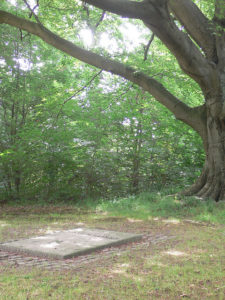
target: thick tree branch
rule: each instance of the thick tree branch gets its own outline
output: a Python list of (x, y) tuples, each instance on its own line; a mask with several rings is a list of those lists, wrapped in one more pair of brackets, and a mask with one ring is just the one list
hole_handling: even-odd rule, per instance
[(198, 117), (197, 111), (189, 107), (174, 96), (157, 81), (141, 72), (138, 72), (134, 69), (121, 63), (106, 58), (87, 50), (83, 49), (68, 41), (60, 37), (41, 25), (18, 17), (12, 14), (0, 10), (0, 23), (4, 23), (26, 31), (39, 37), (45, 42), (77, 59), (96, 67), (120, 76), (138, 85), (151, 94), (158, 101), (170, 110), (174, 114), (177, 119), (181, 120), (199, 132), (199, 128), (196, 124)]
[(169, 0), (169, 7), (172, 11), (175, 16), (180, 22), (195, 41), (202, 49), (208, 59), (212, 60), (215, 62), (217, 61), (216, 52), (215, 38), (213, 32), (212, 24), (210, 22), (201, 11), (193, 1), (189, 0)]
[(200, 51), (188, 35), (181, 31), (171, 19), (168, 9), (168, 0), (145, 0), (141, 2), (136, 2), (125, 0), (85, 0), (85, 2), (97, 7), (124, 17), (137, 18), (143, 21), (146, 26), (159, 38), (176, 58), (183, 71), (196, 81), (205, 92), (209, 84), (208, 78), (211, 68), (207, 61)]
[(130, 18), (139, 19), (146, 14), (144, 2), (138, 2), (127, 0), (81, 0), (84, 2), (92, 5), (104, 10), (109, 11), (116, 14), (121, 15), (121, 16)]
[(217, 51), (219, 59), (219, 63), (218, 63), (220, 70), (223, 70), (224, 75), (225, 73), (225, 30), (224, 32), (225, 24), (225, 5), (224, 0), (215, 0), (215, 9), (214, 16), (213, 20), (216, 28), (217, 36), (216, 41)]

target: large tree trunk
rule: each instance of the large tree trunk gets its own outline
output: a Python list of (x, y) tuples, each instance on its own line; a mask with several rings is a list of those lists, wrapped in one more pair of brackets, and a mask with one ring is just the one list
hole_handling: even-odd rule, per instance
[(202, 137), (204, 145), (206, 156), (205, 163), (201, 175), (192, 187), (183, 193), (186, 195), (195, 195), (201, 198), (211, 198), (217, 201), (221, 200), (225, 200), (225, 129), (224, 108), (225, 98), (224, 91), (225, 81), (221, 79), (224, 77), (220, 75), (220, 87), (216, 93), (214, 91), (213, 95), (209, 95), (206, 100), (207, 126), (207, 134)]
[[(211, 198), (217, 201), (221, 200), (225, 200), (225, 154), (224, 141), (222, 141), (222, 136), (224, 136), (220, 131), (215, 124), (214, 128), (210, 128), (209, 131), (208, 146), (208, 150), (206, 155), (206, 159), (201, 175), (195, 183), (186, 191), (185, 190), (183, 194), (188, 196), (195, 195), (201, 198)], [(217, 138), (212, 136), (215, 131)], [(214, 142), (216, 139), (218, 142)]]

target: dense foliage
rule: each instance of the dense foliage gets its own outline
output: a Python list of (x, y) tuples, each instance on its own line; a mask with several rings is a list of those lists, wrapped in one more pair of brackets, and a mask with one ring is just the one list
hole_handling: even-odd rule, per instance
[[(169, 185), (186, 185), (199, 175), (204, 158), (200, 139), (195, 132), (184, 124), (175, 120), (174, 116), (138, 87), (125, 80), (87, 66), (53, 49), (31, 35), (8, 26), (1, 26), (0, 55), (0, 179), (0, 200), (43, 199), (47, 201), (58, 199), (75, 201), (79, 199), (118, 196), (136, 193)], [(109, 14), (99, 26), (95, 26), (100, 16), (98, 11), (87, 12), (83, 6), (76, 7), (68, 1), (67, 28), (60, 22), (61, 10), (65, 13), (63, 3), (59, 2), (54, 6), (43, 0), (42, 15), (48, 14), (49, 28), (53, 21), (67, 37), (73, 39), (75, 34), (77, 40), (80, 33), (79, 43), (87, 47), (94, 47), (101, 53), (105, 53), (107, 46), (113, 57), (136, 63), (144, 71), (146, 67), (144, 56), (150, 33), (143, 31), (138, 32), (140, 41), (136, 44), (132, 39), (130, 34), (134, 22), (137, 28), (141, 26), (139, 22), (126, 20), (124, 27), (121, 19)], [(151, 74), (179, 96), (188, 99), (190, 105), (195, 106), (201, 103), (201, 94), (192, 80), (181, 73), (175, 60), (156, 37), (152, 43), (146, 59), (152, 63)], [(111, 44), (105, 45), (97, 43), (101, 36), (102, 31), (111, 28), (104, 41), (111, 39)], [(95, 31), (95, 40), (91, 46), (85, 33), (89, 33)], [(24, 5), (19, 0), (16, 7), (7, 3), (1, 4), (11, 6), (15, 11)], [(79, 24), (77, 18), (77, 11), (79, 14)], [(116, 23), (112, 30), (112, 22)]]

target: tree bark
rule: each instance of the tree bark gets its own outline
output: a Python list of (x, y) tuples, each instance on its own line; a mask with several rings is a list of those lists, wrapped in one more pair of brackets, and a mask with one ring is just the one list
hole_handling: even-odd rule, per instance
[(207, 148), (205, 165), (204, 165), (201, 176), (198, 179), (189, 189), (183, 192), (183, 194), (188, 196), (195, 195), (201, 198), (211, 198), (217, 201), (221, 200), (225, 200), (225, 152), (224, 133), (221, 129), (221, 124), (224, 129), (224, 120), (222, 125), (220, 121), (213, 119), (209, 115), (207, 122), (208, 133)]
[(221, 200), (225, 200), (225, 118), (224, 111), (225, 95), (224, 91), (225, 81), (225, 77), (221, 71), (220, 78), (220, 84), (216, 91), (215, 90), (207, 96), (206, 101), (207, 119), (206, 117), (207, 134), (203, 137), (203, 141), (206, 155), (205, 164), (203, 168), (201, 176), (198, 179), (188, 190), (184, 191), (184, 195), (195, 195), (201, 198), (211, 198), (217, 201)]

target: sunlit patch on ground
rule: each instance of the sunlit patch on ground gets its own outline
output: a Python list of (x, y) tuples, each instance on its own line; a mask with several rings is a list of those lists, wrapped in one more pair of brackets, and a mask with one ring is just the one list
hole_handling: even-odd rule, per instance
[(167, 265), (161, 262), (154, 259), (153, 260), (151, 256), (150, 258), (147, 258), (146, 261), (146, 266), (149, 267), (155, 266), (160, 267), (167, 267)]
[(175, 250), (171, 250), (164, 252), (165, 254), (173, 256), (187, 256), (188, 254), (187, 253)]
[[(124, 264), (119, 264), (112, 270), (112, 274), (115, 274), (124, 276), (124, 277), (129, 279), (135, 282), (139, 283), (144, 281), (144, 278), (141, 276), (143, 275), (142, 273), (139, 277), (135, 272), (130, 271), (131, 265), (127, 263), (122, 263)], [(138, 269), (134, 271), (140, 271)]]
[(125, 274), (127, 270), (127, 269), (130, 265), (126, 263), (122, 264), (120, 264), (116, 266), (116, 268), (112, 270), (112, 273), (119, 274)]
[(6, 223), (0, 223), (0, 226), (3, 227), (10, 226), (10, 224)]
[(137, 219), (127, 218), (128, 222), (133, 223), (139, 223), (143, 222), (143, 220)]
[(45, 232), (46, 234), (50, 234), (54, 233), (54, 230), (53, 230), (49, 228), (49, 230), (48, 228)]
[(176, 224), (180, 224), (180, 220), (176, 219), (166, 219), (168, 220), (164, 220), (161, 222), (167, 223)]

